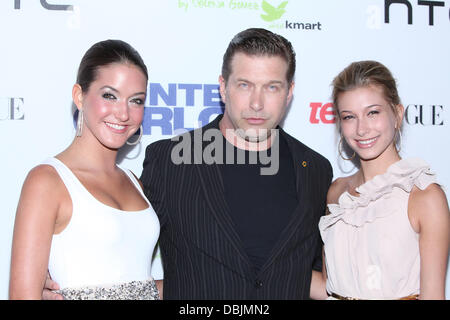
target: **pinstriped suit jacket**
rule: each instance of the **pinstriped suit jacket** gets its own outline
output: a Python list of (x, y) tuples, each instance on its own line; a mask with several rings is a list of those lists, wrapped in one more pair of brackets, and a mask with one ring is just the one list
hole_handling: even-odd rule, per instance
[[(164, 273), (164, 299), (309, 299), (309, 294), (312, 268), (321, 270), (321, 242), (318, 227), (319, 218), (325, 212), (326, 194), (332, 178), (332, 169), (329, 161), (280, 129), (280, 133), (286, 139), (294, 161), (299, 204), (265, 264), (257, 274), (253, 270), (252, 266), (234, 226), (224, 195), (224, 187), (220, 170), (216, 164), (174, 164), (171, 159), (172, 149), (178, 142), (168, 139), (155, 142), (147, 147), (141, 178), (145, 193), (158, 215), (161, 223), (160, 244)], [(204, 130), (218, 127), (221, 115), (208, 125), (196, 130)], [(194, 132), (185, 133), (192, 137)], [(255, 229), (259, 226), (255, 220)]]

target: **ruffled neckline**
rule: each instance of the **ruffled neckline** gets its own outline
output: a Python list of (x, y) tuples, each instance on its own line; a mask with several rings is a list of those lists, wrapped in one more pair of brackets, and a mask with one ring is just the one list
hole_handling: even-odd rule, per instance
[[(321, 218), (319, 227), (322, 231), (340, 220), (357, 227), (359, 227), (378, 218), (384, 217), (391, 214), (393, 210), (388, 201), (381, 202), (376, 208), (368, 208), (369, 204), (381, 198), (388, 198), (394, 188), (400, 188), (409, 193), (415, 185), (419, 188), (423, 190), (431, 183), (435, 182), (435, 174), (431, 172), (429, 165), (424, 160), (417, 158), (402, 159), (389, 166), (386, 172), (376, 176), (355, 189), (359, 196), (355, 196), (346, 191), (338, 198), (338, 204), (328, 204), (329, 214)], [(357, 210), (363, 208), (365, 210)]]

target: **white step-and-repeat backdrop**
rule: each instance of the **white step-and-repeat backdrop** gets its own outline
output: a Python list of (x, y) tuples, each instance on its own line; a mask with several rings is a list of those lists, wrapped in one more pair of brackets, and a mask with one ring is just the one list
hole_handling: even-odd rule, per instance
[[(332, 163), (335, 177), (347, 175), (355, 169), (350, 164), (338, 158), (334, 122), (330, 101), (330, 84), (334, 76), (352, 61), (369, 59), (378, 60), (391, 69), (399, 84), (400, 95), (407, 110), (402, 142), (402, 157), (423, 157), (438, 174), (439, 180), (447, 192), (450, 184), (449, 156), (450, 58), (450, 1), (386, 0), (288, 0), (147, 0), (1, 0), (0, 5), (0, 129), (1, 145), (0, 168), (0, 299), (8, 299), (10, 252), (15, 212), (22, 184), (28, 171), (47, 157), (58, 153), (69, 145), (75, 135), (71, 90), (82, 55), (95, 42), (106, 39), (121, 39), (128, 42), (140, 52), (149, 69), (149, 92), (145, 108), (144, 135), (141, 143), (132, 149), (121, 150), (119, 162), (137, 175), (141, 173), (145, 147), (151, 142), (172, 136), (178, 129), (195, 128), (210, 121), (222, 110), (217, 89), (223, 54), (231, 38), (240, 31), (250, 27), (267, 28), (288, 38), (294, 45), (297, 55), (297, 64), (295, 97), (283, 125), (287, 131), (328, 158)], [(161, 266), (157, 256), (153, 272), (156, 278), (161, 275)], [(447, 298), (450, 298), (450, 281), (447, 280)]]

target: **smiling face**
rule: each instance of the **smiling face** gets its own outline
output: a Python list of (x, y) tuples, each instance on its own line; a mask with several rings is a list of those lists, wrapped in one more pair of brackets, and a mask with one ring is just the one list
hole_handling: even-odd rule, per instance
[(221, 96), (225, 106), (224, 116), (221, 121), (221, 129), (233, 129), (238, 137), (247, 141), (254, 142), (265, 141), (270, 135), (270, 129), (274, 129), (280, 122), (292, 97), (294, 83), (288, 83), (286, 78), (288, 66), (285, 60), (281, 56), (255, 55), (248, 55), (238, 51), (231, 60), (231, 73), (226, 82), (222, 75), (219, 79)]
[(377, 86), (372, 85), (361, 87), (340, 93), (338, 97), (338, 111), (340, 119), (340, 124), (341, 132), (347, 143), (359, 156), (362, 161), (372, 160), (382, 156), (399, 156), (395, 147), (395, 139), (397, 128), (399, 128), (403, 114), (403, 106), (397, 105), (398, 115), (394, 114), (393, 109), (385, 98), (382, 89)]
[(147, 79), (141, 70), (132, 64), (124, 63), (115, 63), (100, 67), (97, 71), (95, 80), (91, 83), (87, 92), (83, 92), (80, 86), (76, 84), (73, 90), (73, 95), (74, 101), (78, 108), (83, 110), (84, 121), (82, 138), (86, 139), (95, 138), (104, 146), (111, 149), (117, 149), (124, 145), (128, 138), (134, 134), (140, 127), (143, 117), (147, 83)]

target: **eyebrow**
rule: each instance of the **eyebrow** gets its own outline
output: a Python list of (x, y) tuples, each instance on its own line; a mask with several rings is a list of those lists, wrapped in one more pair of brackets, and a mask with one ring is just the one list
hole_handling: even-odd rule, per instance
[(283, 85), (285, 83), (283, 81), (277, 80), (273, 80), (268, 83), (270, 84), (279, 84)]
[(371, 104), (373, 105), (366, 106), (365, 109), (366, 109), (376, 106), (383, 106), (380, 104)]
[[(271, 80), (267, 83), (274, 84), (282, 84), (285, 82), (281, 80)], [(253, 82), (249, 80), (244, 78), (237, 78), (236, 80), (237, 82), (241, 81), (251, 83)]]
[(100, 90), (107, 89), (109, 89), (116, 92), (120, 92), (118, 90), (110, 86), (107, 85), (102, 87), (101, 86)]
[[(115, 92), (119, 93), (120, 92), (116, 89), (110, 86), (107, 85), (102, 87), (101, 86), (100, 90), (107, 89), (109, 89)], [(138, 92), (134, 94), (133, 95), (133, 96), (138, 95), (146, 95), (146, 92)]]
[[(372, 107), (379, 106), (381, 107), (383, 105), (379, 104), (374, 104), (364, 107), (364, 109), (367, 109)], [(343, 110), (341, 111), (340, 112), (340, 113), (345, 112), (351, 112), (353, 111)]]

